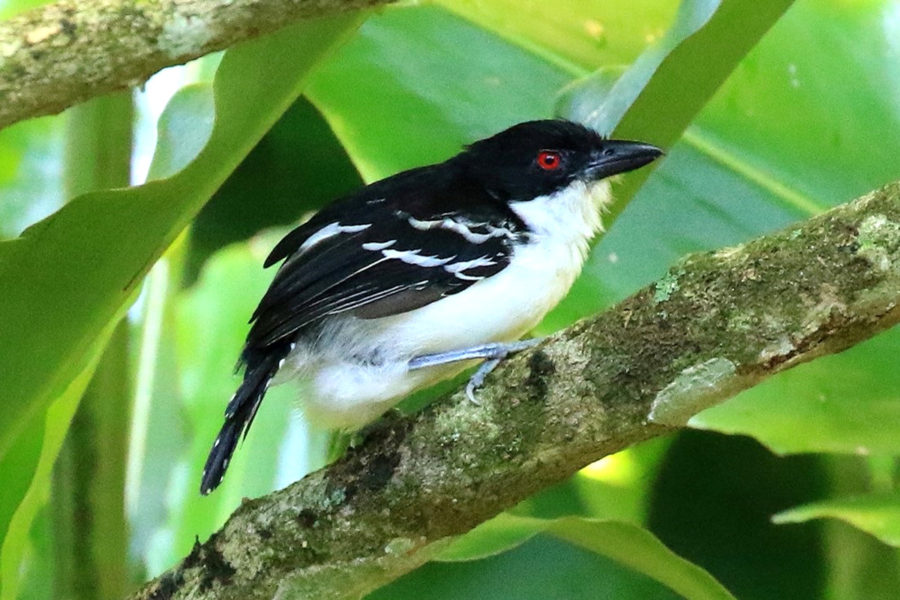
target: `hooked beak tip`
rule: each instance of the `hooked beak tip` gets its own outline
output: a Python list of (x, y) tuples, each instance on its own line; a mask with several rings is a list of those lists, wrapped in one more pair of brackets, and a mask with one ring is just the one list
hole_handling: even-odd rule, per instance
[(648, 164), (664, 154), (663, 150), (651, 144), (642, 142), (622, 140), (606, 140), (601, 150), (597, 151), (588, 168), (588, 174), (593, 178), (605, 178), (637, 169)]

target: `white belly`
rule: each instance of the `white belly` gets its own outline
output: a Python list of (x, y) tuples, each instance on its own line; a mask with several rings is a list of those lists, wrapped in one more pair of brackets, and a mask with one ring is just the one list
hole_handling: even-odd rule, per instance
[[(352, 317), (335, 318), (319, 336), (329, 341), (321, 349), (298, 345), (277, 379), (299, 375), (310, 382), (304, 397), (306, 415), (312, 421), (331, 428), (357, 428), (375, 419), (410, 392), (451, 376), (468, 367), (472, 363), (461, 363), (410, 371), (407, 365), (412, 357), (463, 349), (485, 343), (515, 340), (534, 327), (566, 294), (581, 270), (591, 237), (600, 227), (597, 202), (608, 199), (608, 186), (602, 184), (593, 189), (570, 189), (553, 197), (522, 203), (517, 211), (535, 233), (532, 243), (516, 249), (508, 266), (498, 274), (475, 283), (463, 291), (407, 313), (377, 319), (365, 320)], [(370, 363), (360, 362), (360, 356), (378, 357)], [(538, 205), (542, 202), (551, 203), (555, 211)], [(531, 223), (538, 215), (543, 220), (539, 223)]]

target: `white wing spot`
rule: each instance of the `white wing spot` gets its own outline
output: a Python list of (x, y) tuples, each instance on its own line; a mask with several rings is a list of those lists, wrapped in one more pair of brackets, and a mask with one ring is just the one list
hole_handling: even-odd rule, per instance
[(443, 267), (447, 272), (457, 275), (462, 271), (475, 268), (495, 265), (497, 263), (486, 256), (483, 256), (472, 260), (456, 262), (451, 264), (448, 264)]
[(341, 233), (356, 233), (364, 230), (372, 226), (370, 223), (369, 224), (349, 225), (340, 225)]
[(455, 255), (450, 257), (442, 258), (435, 256), (420, 256), (420, 250), (407, 250), (401, 251), (386, 249), (382, 251), (383, 256), (388, 259), (398, 259), (405, 263), (423, 267), (435, 267), (444, 265), (454, 259)]
[(300, 247), (298, 252), (302, 253), (308, 250), (314, 246), (327, 239), (342, 233), (356, 233), (369, 228), (372, 224), (348, 225), (341, 225), (338, 221), (327, 225), (317, 231), (306, 239)]
[[(432, 220), (424, 221), (409, 217), (408, 222), (415, 229), (422, 231), (438, 228), (455, 232), (471, 243), (480, 244), (494, 237), (512, 236), (513, 232), (504, 227), (496, 227), (486, 223), (477, 223), (457, 221), (448, 217), (441, 220)], [(489, 233), (483, 234), (474, 232), (469, 229), (469, 225), (481, 226), (487, 228)]]
[(472, 276), (459, 272), (454, 273), (454, 277), (461, 280), (468, 281), (478, 281), (484, 278), (481, 276)]
[(362, 246), (363, 249), (369, 251), (380, 251), (390, 247), (396, 244), (397, 240), (391, 240), (384, 242), (371, 242), (363, 243)]

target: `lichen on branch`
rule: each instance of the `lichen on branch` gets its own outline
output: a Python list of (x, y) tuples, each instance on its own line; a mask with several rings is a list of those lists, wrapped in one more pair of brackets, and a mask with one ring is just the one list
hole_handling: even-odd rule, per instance
[(234, 45), (299, 21), (388, 3), (390, 0), (61, 0), (0, 22), (0, 128), (27, 118), (55, 113), (89, 98), (142, 84), (155, 72)]
[(534, 349), (508, 360), (488, 378), (477, 407), (459, 391), (418, 413), (384, 422), (341, 460), (284, 489), (242, 505), (219, 532), (195, 548), (181, 564), (145, 586), (134, 598), (305, 598), (332, 599), (357, 597), (423, 564), (458, 535), (599, 458), (683, 424), (690, 416), (780, 371), (822, 355), (838, 352), (900, 322), (900, 181), (798, 225), (737, 247), (685, 257), (661, 279), (604, 313), (570, 327)]

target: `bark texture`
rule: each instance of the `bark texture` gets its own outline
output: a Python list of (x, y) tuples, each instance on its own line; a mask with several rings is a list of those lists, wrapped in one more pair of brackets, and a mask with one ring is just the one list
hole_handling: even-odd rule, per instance
[(355, 598), (429, 560), (452, 539), (548, 485), (560, 481), (593, 460), (684, 424), (691, 416), (780, 371), (822, 355), (838, 352), (900, 322), (900, 181), (818, 217), (738, 247), (688, 256), (658, 281), (603, 314), (577, 324), (530, 351), (509, 360), (488, 379), (477, 407), (458, 392), (411, 416), (384, 423), (340, 461), (266, 497), (245, 502), (218, 533), (196, 547), (181, 564), (145, 586), (134, 598), (309, 598)]
[(275, 30), (300, 20), (385, 4), (391, 0), (61, 0), (0, 23), (0, 128), (23, 119), (55, 113), (91, 97), (139, 85), (162, 68), (179, 64)]

